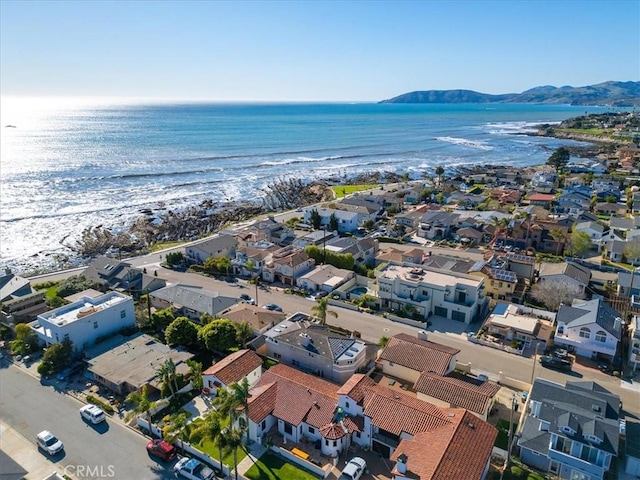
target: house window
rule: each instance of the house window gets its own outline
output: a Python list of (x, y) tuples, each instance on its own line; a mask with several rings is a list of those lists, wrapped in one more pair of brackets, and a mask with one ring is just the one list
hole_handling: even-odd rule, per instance
[(347, 402), (349, 401), (345, 402), (345, 408), (349, 408), (350, 406), (349, 402)]
[(599, 330), (601, 331), (596, 332), (595, 336), (595, 340), (602, 343), (606, 342), (607, 337), (605, 331)]
[(96, 321), (94, 321), (93, 326), (94, 329), (97, 329), (98, 327), (98, 322)]
[(313, 427), (309, 426), (308, 429), (309, 434), (315, 434), (315, 429)]
[(333, 440), (333, 447), (337, 447), (337, 441), (335, 440)]
[(126, 316), (126, 312), (125, 310), (121, 310), (120, 314), (121, 318), (125, 318)]
[(582, 449), (580, 456), (581, 459), (588, 462), (592, 464), (595, 464), (597, 459), (598, 451), (597, 449), (584, 445), (583, 444)]
[(562, 437), (558, 437), (556, 441), (556, 445), (555, 450), (559, 451), (566, 454), (570, 454), (571, 447), (571, 443), (572, 443), (569, 439)]
[(262, 424), (261, 422), (261, 429), (264, 431), (266, 428), (266, 420), (263, 420)]
[(284, 432), (287, 434), (291, 435), (293, 431), (292, 426), (292, 425), (286, 422), (285, 421), (284, 428)]
[(558, 334), (563, 334), (564, 332), (564, 325), (559, 325), (557, 330)]
[(579, 332), (579, 337), (582, 338), (589, 339), (590, 337), (590, 329), (586, 327), (582, 327)]

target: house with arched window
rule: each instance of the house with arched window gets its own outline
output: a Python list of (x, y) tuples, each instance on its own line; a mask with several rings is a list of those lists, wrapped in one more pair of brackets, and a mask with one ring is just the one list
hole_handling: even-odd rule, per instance
[(608, 305), (600, 297), (589, 301), (575, 299), (571, 305), (561, 305), (557, 315), (557, 324), (554, 343), (565, 347), (577, 355), (594, 358), (602, 357), (612, 360), (616, 353), (618, 343), (621, 338), (621, 314)]

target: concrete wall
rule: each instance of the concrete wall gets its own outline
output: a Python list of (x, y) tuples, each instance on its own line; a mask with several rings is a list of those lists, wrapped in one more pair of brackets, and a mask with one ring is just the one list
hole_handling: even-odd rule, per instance
[(520, 381), (504, 375), (503, 372), (499, 372), (499, 378), (498, 382), (500, 385), (508, 387), (516, 390), (527, 391), (531, 390), (531, 384), (526, 382)]
[(408, 325), (419, 328), (423, 328), (427, 327), (425, 321), (421, 321), (415, 320), (409, 318), (405, 318), (401, 317), (388, 313), (386, 317), (390, 320)]

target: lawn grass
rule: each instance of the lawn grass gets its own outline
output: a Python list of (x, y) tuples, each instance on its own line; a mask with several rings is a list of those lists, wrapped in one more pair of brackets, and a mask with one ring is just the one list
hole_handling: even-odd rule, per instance
[(317, 480), (318, 477), (287, 462), (283, 458), (271, 453), (266, 453), (243, 475), (250, 480), (278, 480), (282, 479), (293, 480)]
[[(508, 450), (509, 421), (501, 419), (497, 423), (496, 427), (498, 430), (498, 435), (496, 439), (495, 446), (504, 450)], [(515, 433), (517, 427), (517, 423), (513, 423), (512, 433)]]
[(149, 253), (153, 253), (162, 250), (177, 247), (182, 245), (186, 243), (186, 241), (175, 241), (171, 242), (163, 242), (157, 243), (153, 245), (149, 248)]
[(373, 189), (378, 188), (378, 184), (362, 184), (358, 185), (344, 185), (332, 186), (330, 187), (334, 193), (336, 198), (342, 198), (347, 195), (360, 191)]
[[(192, 444), (194, 447), (218, 461), (220, 456), (217, 442), (213, 442), (208, 440), (204, 440), (200, 442)], [(224, 452), (223, 450), (223, 457), (222, 462), (226, 465), (233, 469), (235, 465), (232, 451)], [(247, 453), (243, 446), (237, 450), (237, 460), (239, 464), (246, 456)], [(197, 428), (198, 424), (203, 421), (200, 417), (191, 423), (188, 427), (189, 431)], [(224, 428), (229, 424), (229, 418), (223, 418), (221, 427)]]

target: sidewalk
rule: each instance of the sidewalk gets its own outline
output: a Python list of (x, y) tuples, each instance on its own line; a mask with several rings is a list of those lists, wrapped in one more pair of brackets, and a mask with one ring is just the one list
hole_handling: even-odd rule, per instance
[(59, 478), (62, 478), (63, 468), (59, 465), (53, 463), (38, 450), (35, 442), (30, 441), (24, 437), (0, 419), (0, 449), (14, 461), (20, 465), (27, 473), (24, 478), (27, 480), (32, 480), (55, 479), (54, 472), (58, 472)]
[(238, 463), (238, 474), (244, 477), (244, 475), (263, 454), (268, 450), (263, 446), (254, 442), (250, 447), (249, 445), (249, 451), (247, 455), (243, 460)]

